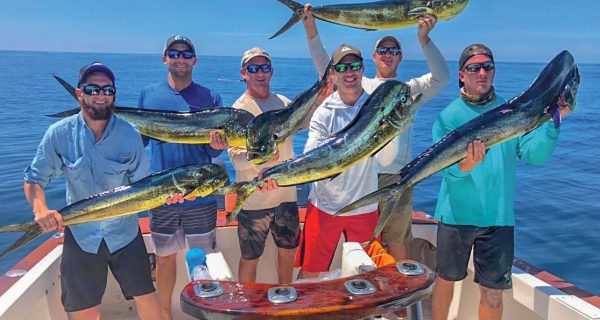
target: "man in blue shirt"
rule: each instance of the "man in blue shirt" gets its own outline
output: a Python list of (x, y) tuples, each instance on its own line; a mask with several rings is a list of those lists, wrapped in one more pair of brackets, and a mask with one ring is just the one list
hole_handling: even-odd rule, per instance
[[(71, 203), (113, 188), (138, 181), (150, 173), (149, 165), (140, 136), (132, 126), (113, 115), (115, 96), (115, 78), (112, 71), (100, 63), (93, 63), (83, 67), (80, 71), (76, 93), (82, 109), (78, 114), (64, 119), (50, 126), (39, 145), (36, 155), (31, 164), (24, 172), (24, 189), (27, 200), (31, 204), (36, 221), (45, 232), (62, 228), (62, 217), (58, 212), (47, 207), (43, 188), (54, 178), (62, 173), (66, 178), (67, 203)], [(136, 214), (66, 227), (61, 266), (62, 302), (71, 319), (100, 319), (98, 307), (106, 287), (108, 266), (121, 287), (123, 294), (129, 299), (134, 297), (139, 315), (142, 319), (159, 319), (158, 297), (154, 292), (146, 249), (140, 232)]]
[[(186, 242), (190, 248), (203, 248), (208, 252), (213, 252), (216, 247), (216, 230), (217, 204), (212, 196), (184, 202), (179, 196), (179, 202), (169, 207), (165, 206), (150, 210), (150, 226), (155, 250), (157, 266), (156, 270), (157, 284), (163, 319), (171, 319), (171, 300), (176, 278), (176, 253), (185, 248)], [(208, 89), (192, 81), (192, 72), (197, 60), (194, 46), (188, 37), (177, 35), (167, 39), (163, 52), (163, 63), (168, 67), (168, 76), (166, 81), (148, 86), (142, 90), (139, 101), (140, 108), (178, 111), (194, 111), (206, 108), (222, 107), (221, 97)], [(157, 171), (188, 164), (210, 163), (216, 157), (228, 146), (226, 140), (221, 138), (219, 134), (211, 133), (211, 144), (176, 144), (150, 140), (152, 171)]]
[[(447, 319), (455, 282), (464, 279), (472, 248), (475, 268), (475, 282), (480, 284), (479, 319), (502, 319), (502, 290), (511, 288), (511, 269), (514, 256), (514, 215), (513, 204), (517, 158), (535, 165), (542, 165), (550, 158), (556, 145), (559, 133), (552, 123), (548, 122), (532, 132), (494, 146), (488, 150), (482, 141), (476, 140), (468, 145), (464, 159), (442, 171), (442, 181), (434, 217), (439, 221), (437, 240), (437, 276), (433, 296), (432, 316), (434, 320)], [(464, 49), (459, 60), (459, 74), (460, 97), (448, 105), (436, 118), (433, 128), (433, 141), (437, 142), (457, 127), (505, 102), (503, 98), (496, 96), (493, 84), (495, 66), (492, 51), (482, 44), (473, 44)], [(558, 103), (562, 117), (566, 116), (570, 110), (560, 97)]]

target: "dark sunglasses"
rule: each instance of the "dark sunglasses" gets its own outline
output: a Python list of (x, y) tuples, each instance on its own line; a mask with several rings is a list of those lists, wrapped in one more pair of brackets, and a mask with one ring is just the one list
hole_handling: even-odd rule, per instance
[(353, 71), (357, 71), (361, 69), (363, 65), (362, 61), (353, 61), (355, 62), (345, 63), (340, 63), (336, 64), (333, 66), (335, 71), (340, 73), (344, 72), (349, 69)]
[(401, 49), (397, 47), (379, 47), (375, 50), (378, 55), (384, 55), (387, 53), (388, 53), (393, 56), (396, 56), (401, 54)]
[(185, 59), (192, 59), (195, 55), (193, 51), (191, 50), (184, 50), (170, 49), (166, 51), (166, 56), (167, 56), (171, 59), (176, 59), (180, 57), (182, 57)]
[(103, 92), (105, 96), (111, 96), (115, 95), (116, 91), (116, 88), (112, 85), (108, 85), (101, 87), (97, 85), (93, 84), (87, 84), (82, 87), (82, 90), (85, 95), (94, 96), (95, 96), (99, 95), (101, 90)]
[(272, 66), (269, 64), (263, 64), (259, 65), (255, 64), (250, 64), (245, 67), (246, 71), (250, 73), (258, 73), (259, 69), (260, 70), (264, 73), (268, 73), (272, 71)]
[(488, 62), (478, 63), (474, 63), (466, 65), (464, 68), (465, 71), (473, 73), (474, 72), (479, 72), (482, 67), (485, 71), (489, 71), (495, 69), (495, 63), (491, 61), (486, 61)]

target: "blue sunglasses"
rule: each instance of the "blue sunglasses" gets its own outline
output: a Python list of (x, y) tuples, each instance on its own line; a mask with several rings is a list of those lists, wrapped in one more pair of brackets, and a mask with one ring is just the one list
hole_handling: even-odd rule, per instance
[(269, 64), (263, 64), (259, 65), (255, 64), (250, 64), (245, 67), (246, 71), (250, 73), (256, 73), (260, 70), (264, 73), (268, 73), (272, 71), (272, 66)]
[(185, 59), (192, 59), (195, 55), (193, 51), (191, 50), (184, 50), (170, 49), (166, 51), (165, 55), (167, 56), (171, 59), (176, 59), (180, 57), (182, 57)]

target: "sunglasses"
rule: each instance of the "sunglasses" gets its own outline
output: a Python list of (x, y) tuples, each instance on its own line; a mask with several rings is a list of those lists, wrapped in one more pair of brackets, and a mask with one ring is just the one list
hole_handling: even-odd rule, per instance
[(108, 85), (101, 87), (97, 85), (93, 84), (87, 84), (82, 87), (82, 90), (85, 95), (94, 96), (95, 96), (99, 95), (101, 90), (103, 92), (105, 96), (111, 96), (115, 95), (116, 91), (116, 88), (112, 85)]
[(250, 64), (245, 67), (246, 71), (250, 73), (258, 73), (259, 69), (260, 70), (264, 73), (268, 73), (272, 71), (272, 66), (269, 64), (263, 64), (259, 65), (255, 64)]
[(473, 73), (474, 72), (479, 72), (482, 67), (485, 71), (489, 71), (495, 69), (495, 63), (491, 61), (486, 61), (488, 62), (478, 63), (474, 63), (466, 65), (464, 68), (465, 71)]
[(340, 73), (344, 72), (349, 69), (353, 71), (357, 71), (361, 69), (363, 65), (362, 61), (353, 61), (355, 62), (345, 63), (340, 63), (336, 64), (333, 66), (335, 71)]
[(165, 55), (169, 57), (171, 59), (176, 59), (180, 57), (182, 57), (185, 59), (192, 59), (195, 55), (193, 51), (191, 50), (184, 50), (171, 49), (167, 50)]
[(401, 49), (397, 47), (379, 47), (375, 50), (378, 55), (384, 55), (388, 53), (393, 56), (396, 56), (401, 54)]

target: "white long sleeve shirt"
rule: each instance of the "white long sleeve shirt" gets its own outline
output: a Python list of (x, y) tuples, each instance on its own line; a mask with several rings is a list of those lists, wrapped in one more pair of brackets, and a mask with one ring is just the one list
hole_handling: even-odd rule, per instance
[[(378, 186), (378, 169), (380, 165), (390, 163), (396, 158), (399, 149), (385, 147), (374, 156), (360, 162), (333, 179), (326, 179), (312, 183), (308, 200), (319, 209), (329, 214), (333, 214), (347, 205), (376, 190)], [(321, 145), (329, 138), (347, 126), (358, 113), (368, 96), (365, 91), (353, 106), (347, 105), (342, 101), (336, 91), (322, 103), (316, 110), (311, 119), (307, 141), (304, 149), (305, 153)], [(369, 213), (375, 211), (378, 205), (377, 203), (348, 212), (343, 215), (348, 216)]]
[[(439, 50), (431, 40), (423, 49), (423, 50), (430, 72), (419, 77), (408, 80), (406, 83), (410, 86), (413, 97), (418, 94), (422, 94), (419, 106), (425, 103), (442, 90), (447, 85), (450, 76), (448, 67), (444, 58)], [(395, 148), (399, 149), (398, 155), (388, 164), (381, 165), (379, 169), (379, 173), (397, 174), (399, 170), (412, 160), (411, 148), (412, 142), (412, 130), (413, 126), (412, 123), (403, 131), (403, 133), (391, 141), (385, 148)], [(319, 35), (307, 40), (312, 60), (320, 75), (324, 73), (330, 58), (324, 48)], [(361, 81), (363, 89), (370, 95), (381, 83), (394, 78), (368, 78), (363, 76)]]

